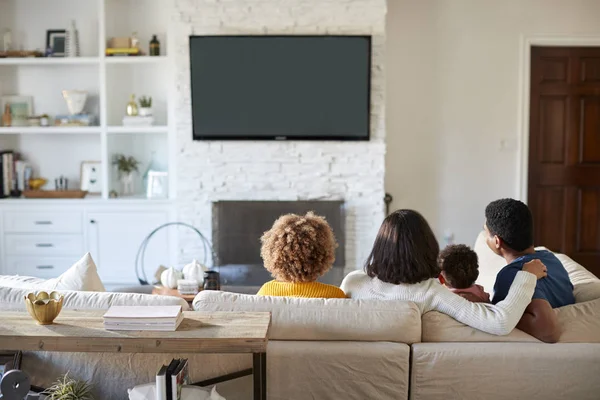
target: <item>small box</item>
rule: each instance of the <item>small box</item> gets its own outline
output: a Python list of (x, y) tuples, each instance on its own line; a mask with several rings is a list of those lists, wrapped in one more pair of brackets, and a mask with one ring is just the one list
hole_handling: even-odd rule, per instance
[(113, 37), (108, 40), (108, 42), (107, 47), (112, 48), (130, 48), (131, 46), (131, 38), (129, 37)]

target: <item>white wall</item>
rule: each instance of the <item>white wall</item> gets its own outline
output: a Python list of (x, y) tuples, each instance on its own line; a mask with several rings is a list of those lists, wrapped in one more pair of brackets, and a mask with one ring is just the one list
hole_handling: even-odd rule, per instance
[[(346, 266), (351, 270), (364, 263), (383, 217), (385, 142), (384, 95), (385, 83), (384, 70), (386, 0), (273, 0), (249, 2), (242, 0), (218, 2), (211, 0), (175, 0), (175, 12), (171, 21), (175, 56), (177, 93), (176, 98), (177, 166), (177, 206), (179, 219), (193, 224), (206, 234), (211, 234), (211, 202), (221, 200), (272, 200), (343, 199), (346, 203)], [(371, 142), (242, 142), (238, 141), (218, 142), (192, 142), (192, 126), (188, 36), (207, 34), (279, 34), (373, 34), (372, 102)], [(189, 260), (201, 248), (195, 236), (180, 232), (181, 260)]]
[(386, 68), (387, 74), (387, 123), (386, 190), (394, 196), (393, 208), (416, 208), (429, 220), (440, 240), (446, 231), (454, 232), (456, 242), (472, 244), (484, 221), (484, 209), (488, 202), (501, 197), (517, 197), (519, 102), (520, 41), (522, 36), (542, 35), (559, 36), (600, 36), (600, 0), (388, 0)]

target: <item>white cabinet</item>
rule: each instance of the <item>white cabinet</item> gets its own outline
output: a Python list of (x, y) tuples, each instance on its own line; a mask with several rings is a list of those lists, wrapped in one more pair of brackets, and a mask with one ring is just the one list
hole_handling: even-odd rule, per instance
[[(88, 231), (88, 243), (87, 247), (96, 263), (100, 277), (105, 284), (112, 285), (124, 285), (139, 284), (135, 270), (135, 261), (138, 250), (144, 239), (156, 228), (163, 224), (168, 222), (168, 211), (137, 211), (126, 212), (100, 211), (87, 213), (86, 223)], [(153, 236), (146, 249), (144, 261), (146, 273), (149, 281), (153, 280), (154, 271), (161, 265), (169, 265), (170, 244), (168, 235), (165, 229)]]

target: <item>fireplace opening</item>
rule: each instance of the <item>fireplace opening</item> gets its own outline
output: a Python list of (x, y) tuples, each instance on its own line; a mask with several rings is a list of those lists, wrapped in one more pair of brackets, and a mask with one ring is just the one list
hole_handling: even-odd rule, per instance
[(342, 282), (345, 263), (345, 217), (343, 201), (217, 201), (212, 204), (212, 231), (213, 245), (221, 278), (221, 286), (227, 286), (229, 291), (237, 291), (247, 293), (256, 293), (262, 284), (272, 279), (268, 271), (264, 268), (260, 254), (260, 238), (264, 232), (270, 229), (276, 219), (282, 215), (290, 213), (303, 215), (310, 211), (325, 218), (332, 228), (338, 243), (334, 265), (319, 281), (331, 284), (338, 285)]

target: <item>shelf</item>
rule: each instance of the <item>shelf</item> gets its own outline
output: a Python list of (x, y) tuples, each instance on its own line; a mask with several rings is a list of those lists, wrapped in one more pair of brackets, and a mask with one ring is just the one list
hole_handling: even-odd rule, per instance
[(107, 127), (107, 134), (150, 134), (154, 133), (155, 134), (168, 133), (168, 126), (160, 126), (138, 127), (114, 126)]
[(167, 61), (167, 56), (110, 56), (105, 58), (107, 64), (159, 64), (163, 63)]
[(38, 58), (0, 58), (0, 65), (28, 65), (37, 66), (60, 65), (95, 65), (99, 64), (100, 59), (97, 57), (50, 57), (47, 58), (43, 57)]
[(86, 127), (57, 127), (0, 127), (0, 135), (5, 134), (75, 134), (80, 135), (91, 134), (99, 134), (101, 131), (100, 127), (96, 126)]

